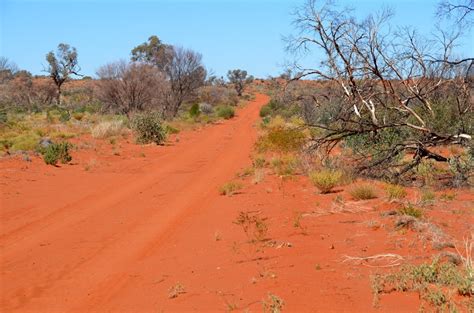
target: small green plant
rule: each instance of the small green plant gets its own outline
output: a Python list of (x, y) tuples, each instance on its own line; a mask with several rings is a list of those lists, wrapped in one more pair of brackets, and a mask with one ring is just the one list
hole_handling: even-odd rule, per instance
[(390, 200), (394, 200), (395, 199), (399, 200), (405, 198), (407, 195), (405, 188), (399, 185), (396, 185), (390, 184), (386, 186), (386, 191)]
[(66, 142), (61, 142), (63, 143), (53, 143), (43, 150), (43, 158), (45, 163), (49, 165), (56, 165), (59, 161), (64, 164), (69, 163), (72, 159), (72, 158), (69, 153), (70, 145), (70, 144)]
[(375, 187), (369, 186), (371, 185), (363, 184), (365, 185), (360, 185), (353, 187), (350, 191), (351, 196), (356, 200), (366, 200), (373, 199), (377, 198), (377, 194), (374, 188)]
[(310, 173), (309, 176), (311, 183), (316, 187), (324, 194), (331, 192), (340, 182), (342, 177), (342, 172), (338, 171), (328, 170), (323, 170), (317, 172), (315, 171)]
[(424, 204), (430, 204), (434, 202), (436, 198), (436, 194), (431, 190), (430, 189), (426, 189), (422, 191), (421, 198), (421, 202)]
[(440, 199), (444, 201), (453, 201), (456, 197), (456, 193), (452, 192), (446, 192), (440, 195)]
[(237, 182), (228, 182), (219, 188), (219, 193), (220, 195), (224, 195), (231, 196), (235, 194), (240, 190), (244, 187), (243, 186), (241, 183)]
[(219, 118), (230, 119), (234, 117), (235, 115), (235, 109), (229, 106), (219, 106), (221, 107), (217, 107), (216, 113)]
[(271, 107), (267, 104), (267, 105), (262, 106), (259, 113), (260, 117), (262, 118), (266, 117), (270, 115), (272, 111)]
[(157, 113), (152, 112), (148, 113), (139, 114), (135, 115), (132, 120), (132, 128), (135, 130), (137, 138), (136, 139), (138, 144), (146, 144), (151, 143), (162, 144), (166, 139), (166, 131), (162, 124), (160, 117)]
[(420, 218), (423, 216), (423, 212), (421, 209), (417, 208), (410, 203), (409, 203), (398, 210), (401, 215), (406, 215), (411, 216), (415, 218)]
[(284, 301), (281, 298), (276, 295), (269, 293), (267, 299), (262, 301), (263, 311), (265, 313), (281, 313), (284, 305)]

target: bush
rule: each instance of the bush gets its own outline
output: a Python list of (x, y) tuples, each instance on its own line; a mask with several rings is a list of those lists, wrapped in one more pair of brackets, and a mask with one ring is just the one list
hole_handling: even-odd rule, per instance
[(266, 117), (270, 115), (272, 111), (271, 107), (267, 104), (267, 105), (262, 106), (260, 110), (260, 117), (262, 117), (262, 118)]
[(271, 126), (275, 123), (273, 119), (268, 126), (268, 130), (266, 134), (259, 139), (258, 146), (259, 150), (264, 151), (273, 151), (286, 153), (296, 151), (302, 148), (307, 139), (306, 135), (301, 129), (297, 128), (293, 128), (286, 126), (282, 125), (278, 126)]
[(162, 124), (161, 120), (158, 113), (144, 113), (135, 115), (132, 120), (132, 128), (135, 130), (137, 138), (136, 139), (137, 143), (141, 144), (145, 144), (152, 143), (161, 144), (165, 141), (166, 137), (166, 131)]
[(207, 115), (209, 115), (213, 113), (214, 111), (214, 109), (212, 105), (207, 103), (202, 103), (200, 104), (199, 105), (199, 110), (203, 113)]
[(318, 172), (311, 172), (309, 177), (313, 185), (316, 187), (324, 194), (331, 192), (333, 188), (337, 186), (340, 182), (342, 177), (342, 172), (338, 171), (326, 170)]
[(45, 163), (49, 165), (56, 165), (60, 160), (64, 165), (72, 160), (72, 158), (69, 153), (70, 144), (66, 142), (61, 142), (63, 143), (54, 143), (50, 145), (43, 150), (43, 158)]
[(189, 116), (192, 118), (197, 118), (200, 114), (200, 108), (198, 103), (194, 103), (189, 110)]
[(221, 106), (217, 108), (217, 116), (221, 118), (228, 119), (230, 119), (234, 117), (235, 115), (235, 111), (232, 107), (228, 106)]
[(372, 186), (368, 185), (360, 185), (351, 189), (350, 192), (351, 196), (356, 200), (367, 200), (377, 198), (377, 195), (374, 188)]

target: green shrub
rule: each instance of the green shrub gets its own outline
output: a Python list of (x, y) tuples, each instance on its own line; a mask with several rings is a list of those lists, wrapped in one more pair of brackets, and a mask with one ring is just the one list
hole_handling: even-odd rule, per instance
[(337, 186), (340, 182), (342, 177), (342, 172), (338, 171), (326, 170), (316, 172), (311, 172), (309, 177), (313, 185), (319, 189), (323, 194), (331, 192), (333, 188)]
[(373, 186), (367, 185), (360, 185), (352, 188), (350, 191), (351, 196), (356, 200), (367, 200), (377, 198), (377, 194)]
[(28, 133), (16, 137), (11, 139), (11, 143), (10, 150), (13, 151), (33, 151), (37, 148), (40, 137), (36, 134), (32, 133)]
[(66, 142), (61, 142), (63, 143), (53, 143), (43, 150), (43, 158), (45, 163), (49, 165), (56, 165), (60, 160), (64, 165), (72, 160), (72, 158), (69, 153), (70, 145), (70, 144)]
[(70, 115), (69, 111), (65, 110), (63, 111), (61, 111), (59, 118), (60, 121), (64, 123), (65, 122), (69, 121), (71, 118), (71, 113)]
[(232, 107), (228, 106), (221, 106), (217, 108), (217, 116), (221, 118), (228, 119), (230, 119), (234, 117), (235, 115), (235, 111)]
[(306, 137), (305, 133), (301, 130), (297, 128), (293, 128), (282, 126), (268, 128), (267, 134), (261, 137), (258, 143), (259, 150), (264, 151), (273, 151), (286, 153), (296, 151), (302, 148), (302, 147), (306, 141)]
[(133, 129), (136, 133), (136, 139), (137, 143), (144, 144), (152, 143), (161, 144), (165, 141), (166, 137), (166, 131), (162, 124), (160, 117), (157, 113), (151, 112), (149, 113), (138, 114), (133, 117), (131, 125)]
[(262, 118), (266, 117), (270, 115), (272, 111), (271, 107), (267, 104), (267, 105), (262, 106), (260, 110), (260, 114), (259, 112), (261, 118)]
[(191, 118), (195, 118), (199, 116), (201, 112), (200, 113), (200, 108), (198, 103), (194, 103), (189, 110), (189, 115)]

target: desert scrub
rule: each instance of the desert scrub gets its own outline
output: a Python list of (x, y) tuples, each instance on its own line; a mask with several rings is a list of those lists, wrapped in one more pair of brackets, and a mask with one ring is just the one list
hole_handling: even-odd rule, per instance
[(408, 203), (408, 204), (399, 209), (399, 214), (404, 215), (411, 216), (415, 218), (421, 218), (423, 215), (423, 211), (420, 209), (414, 206), (410, 203)]
[(284, 301), (279, 297), (276, 295), (269, 293), (267, 299), (262, 301), (263, 312), (266, 313), (281, 313), (284, 305)]
[(49, 165), (56, 165), (59, 161), (64, 164), (66, 164), (72, 160), (72, 156), (68, 153), (71, 146), (68, 142), (62, 142), (60, 143), (53, 143), (47, 147), (42, 150), (44, 162)]
[(235, 194), (240, 190), (244, 187), (243, 186), (241, 183), (237, 182), (228, 182), (219, 188), (219, 194), (221, 195), (225, 195), (230, 196)]
[(265, 240), (268, 231), (267, 218), (265, 217), (261, 217), (258, 213), (248, 212), (240, 212), (234, 224), (241, 226), (249, 241), (254, 243), (259, 242)]
[(404, 187), (399, 185), (388, 184), (385, 189), (388, 195), (389, 200), (393, 200), (395, 199), (399, 200), (405, 198), (407, 195), (407, 193)]
[(330, 193), (334, 187), (335, 187), (340, 183), (342, 176), (342, 172), (338, 171), (330, 170), (323, 170), (321, 171), (314, 171), (309, 174), (309, 178), (313, 185), (319, 189), (323, 194)]
[(367, 200), (377, 198), (377, 194), (375, 190), (371, 185), (365, 184), (364, 185), (360, 185), (353, 187), (350, 191), (351, 196), (356, 200)]
[(270, 163), (275, 173), (280, 176), (290, 176), (295, 174), (299, 166), (299, 161), (295, 156), (291, 155), (285, 155), (287, 156), (280, 157), (276, 157), (272, 159), (271, 159)]
[(268, 127), (266, 134), (262, 136), (259, 140), (257, 144), (257, 148), (262, 152), (269, 151), (273, 151), (277, 152), (286, 153), (293, 152), (301, 149), (306, 141), (307, 137), (305, 133), (301, 128), (297, 127), (291, 127), (281, 125), (283, 126)]
[(122, 120), (116, 120), (112, 121), (107, 121), (101, 122), (97, 125), (95, 126), (91, 129), (91, 133), (92, 137), (96, 138), (103, 139), (115, 136), (118, 136), (122, 134), (124, 128), (124, 124)]
[[(407, 264), (402, 266), (399, 270), (388, 274), (377, 274), (372, 277), (372, 286), (374, 294), (374, 303), (378, 302), (379, 295), (385, 293), (389, 293), (393, 291), (404, 292), (418, 292), (422, 300), (437, 308), (442, 312), (449, 308), (451, 312), (456, 312), (455, 308), (458, 304), (463, 305), (464, 304), (468, 305), (469, 300), (474, 294), (473, 284), (474, 280), (467, 270), (452, 263), (442, 263), (436, 258), (431, 264), (427, 263), (416, 265)], [(457, 293), (464, 301), (454, 302), (451, 295)]]
[(159, 114), (154, 112), (138, 114), (133, 117), (131, 124), (136, 133), (137, 138), (136, 139), (137, 143), (142, 144), (155, 143), (159, 145), (163, 143), (166, 139), (166, 131), (162, 124)]
[(235, 115), (235, 109), (229, 106), (218, 106), (216, 112), (218, 117), (221, 118), (226, 119), (230, 119), (234, 117)]

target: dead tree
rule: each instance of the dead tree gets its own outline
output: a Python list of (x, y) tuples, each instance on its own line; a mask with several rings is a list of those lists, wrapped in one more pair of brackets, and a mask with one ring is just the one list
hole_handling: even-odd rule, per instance
[[(298, 78), (311, 77), (321, 81), (330, 91), (313, 94), (310, 98), (317, 111), (316, 118), (308, 122), (309, 126), (323, 130), (314, 139), (313, 148), (330, 150), (341, 142), (350, 146), (357, 156), (359, 171), (374, 175), (400, 176), (419, 164), (424, 157), (438, 161), (447, 161), (446, 157), (434, 152), (431, 147), (447, 144), (459, 144), (471, 138), (473, 131), (473, 104), (466, 78), (466, 62), (457, 63), (450, 55), (458, 35), (445, 32), (433, 40), (423, 39), (415, 30), (407, 28), (394, 32), (388, 23), (392, 15), (389, 10), (359, 21), (347, 9), (338, 9), (330, 2), (320, 5), (318, 1), (310, 0), (295, 14), (295, 24), (298, 29), (297, 35), (288, 39), (288, 49), (295, 53), (306, 53), (307, 58), (316, 48), (323, 56), (318, 67), (294, 66), (302, 73)], [(405, 152), (413, 153), (413, 160), (407, 163), (402, 159)], [(455, 121), (447, 120), (451, 116)]]

